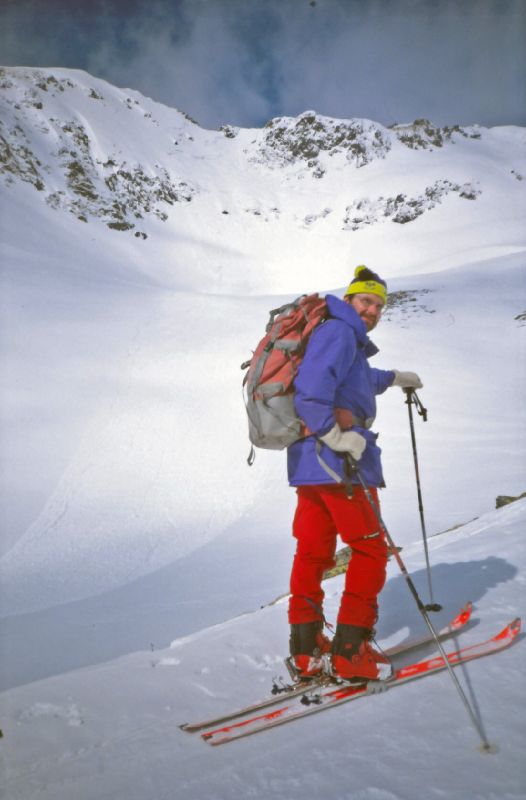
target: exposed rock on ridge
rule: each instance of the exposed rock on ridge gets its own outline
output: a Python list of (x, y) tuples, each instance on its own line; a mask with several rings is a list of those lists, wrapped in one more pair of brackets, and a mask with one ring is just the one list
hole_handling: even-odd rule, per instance
[[(278, 171), (288, 179), (323, 178), (337, 169), (350, 193), (333, 206), (312, 207), (296, 218), (300, 227), (314, 227), (329, 216), (339, 230), (354, 231), (389, 220), (401, 225), (412, 221), (453, 195), (474, 201), (483, 191), (474, 181), (457, 182), (446, 176), (410, 192), (401, 188), (388, 195), (359, 194), (354, 179), (355, 171), (391, 157), (394, 150), (430, 150), (452, 146), (461, 139), (481, 139), (479, 127), (438, 127), (425, 119), (388, 128), (366, 119), (338, 120), (307, 111), (296, 117), (281, 117), (270, 120), (263, 129), (256, 131), (248, 147), (247, 131), (226, 124), (217, 132), (205, 131), (186, 115), (170, 109), (162, 124), (154, 118), (161, 106), (133, 91), (119, 90), (82, 72), (59, 70), (56, 75), (43, 69), (0, 69), (0, 86), (3, 110), (0, 125), (0, 176), (7, 188), (18, 180), (35, 187), (50, 208), (70, 212), (81, 221), (101, 220), (112, 230), (133, 232), (136, 237), (147, 238), (140, 221), (149, 218), (165, 221), (178, 202), (189, 202), (200, 193), (228, 192), (228, 187), (198, 184), (191, 159), (209, 163), (211, 176), (217, 160), (235, 153), (241, 170), (264, 172), (271, 182)], [(154, 163), (141, 163), (147, 149), (139, 148), (140, 158), (119, 142), (118, 127), (128, 127), (146, 142), (154, 129), (163, 134), (163, 145), (153, 150)], [(242, 207), (268, 222), (278, 218), (283, 211), (255, 194)], [(206, 152), (195, 146), (194, 136), (214, 145)], [(231, 213), (221, 205), (223, 218)], [(97, 119), (99, 128), (94, 130), (92, 122)], [(522, 175), (512, 170), (518, 180)]]

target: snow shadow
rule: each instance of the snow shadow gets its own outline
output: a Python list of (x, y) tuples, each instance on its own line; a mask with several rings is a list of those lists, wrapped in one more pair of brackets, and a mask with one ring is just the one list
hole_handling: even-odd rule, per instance
[[(454, 563), (444, 562), (433, 565), (431, 569), (431, 578), (434, 602), (443, 606), (443, 613), (430, 613), (430, 620), (438, 625), (444, 624), (470, 600), (476, 609), (477, 602), (489, 591), (501, 584), (514, 579), (518, 571), (516, 567), (504, 559), (496, 556), (490, 556), (482, 560), (464, 561)], [(386, 638), (400, 630), (402, 619), (410, 628), (411, 633), (425, 625), (403, 575), (399, 574), (388, 581), (380, 597), (380, 610), (378, 632), (382, 638)], [(427, 569), (422, 569), (410, 574), (410, 576), (424, 604), (430, 601)], [(476, 625), (476, 612), (473, 620)]]
[(247, 537), (245, 532), (217, 538), (173, 563), (111, 591), (85, 599), (29, 613), (0, 618), (0, 691), (78, 668), (105, 662), (132, 652), (165, 649), (175, 639), (225, 621), (241, 614), (254, 611), (286, 591), (292, 558), (293, 538), (277, 541), (278, 556), (269, 558), (269, 539), (264, 537)]
[[(3, 690), (78, 668), (105, 662), (133, 652), (163, 649), (173, 640), (247, 612), (254, 611), (280, 594), (287, 585), (291, 559), (282, 546), (276, 558), (268, 559), (268, 543), (253, 539), (241, 543), (236, 537), (225, 548), (225, 541), (213, 542), (175, 563), (125, 586), (102, 595), (29, 614), (0, 619), (0, 640), (4, 643), (0, 671), (0, 689)], [(433, 622), (441, 626), (470, 599), (475, 605), (489, 590), (516, 577), (517, 569), (503, 558), (491, 557), (477, 561), (439, 564), (433, 567), (432, 574), (435, 600), (444, 606), (443, 613), (432, 615)], [(424, 624), (403, 577), (399, 575), (389, 580), (380, 598), (379, 636), (386, 638), (407, 626), (409, 634), (418, 633)], [(426, 571), (420, 570), (411, 575), (424, 603), (428, 600)], [(285, 656), (288, 651), (288, 643), (284, 635), (283, 646)], [(286, 605), (282, 612), (286, 619)]]

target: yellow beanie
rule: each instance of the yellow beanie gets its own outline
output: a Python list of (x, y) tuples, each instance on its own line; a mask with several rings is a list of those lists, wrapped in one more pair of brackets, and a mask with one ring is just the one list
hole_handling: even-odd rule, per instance
[(346, 297), (353, 294), (366, 293), (374, 294), (378, 296), (385, 302), (387, 302), (387, 287), (386, 282), (370, 269), (364, 265), (360, 265), (355, 268), (354, 277), (344, 295)]

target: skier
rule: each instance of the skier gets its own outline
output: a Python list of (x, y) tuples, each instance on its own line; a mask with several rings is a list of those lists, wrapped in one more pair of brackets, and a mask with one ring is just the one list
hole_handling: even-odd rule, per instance
[[(378, 488), (384, 486), (377, 436), (371, 429), (376, 411), (375, 395), (383, 393), (388, 387), (421, 388), (422, 384), (416, 373), (372, 368), (367, 360), (379, 351), (366, 335), (379, 323), (387, 298), (386, 282), (365, 266), (359, 266), (342, 300), (331, 294), (326, 299), (330, 317), (312, 333), (295, 382), (295, 406), (310, 435), (288, 446), (288, 475), (290, 485), (296, 487), (297, 503), (293, 524), (293, 534), (297, 541), (290, 582), (289, 621), (291, 626), (290, 649), (292, 661), (300, 677), (307, 678), (320, 674), (323, 666), (322, 654), (331, 652), (333, 674), (346, 679), (388, 679), (393, 672), (389, 660), (370, 645), (378, 611), (377, 598), (386, 580), (387, 544), (362, 487), (351, 479), (353, 496), (349, 496), (348, 456), (359, 462), (360, 473), (378, 505)], [(337, 533), (352, 550), (332, 644), (323, 633), (324, 624), (322, 578), (325, 571), (334, 565)]]

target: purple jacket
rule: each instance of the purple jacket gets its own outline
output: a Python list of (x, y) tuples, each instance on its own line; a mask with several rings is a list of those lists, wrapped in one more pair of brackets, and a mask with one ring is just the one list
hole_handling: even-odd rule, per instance
[[(394, 371), (371, 368), (367, 360), (379, 350), (368, 338), (365, 325), (352, 306), (333, 295), (326, 296), (330, 318), (319, 326), (312, 334), (295, 380), (295, 405), (297, 413), (314, 434), (325, 435), (335, 424), (334, 408), (350, 409), (354, 416), (363, 420), (376, 415), (376, 395), (384, 392), (394, 381)], [(335, 482), (320, 464), (316, 452), (316, 437), (311, 435), (288, 446), (288, 476), (290, 485), (331, 484)], [(376, 442), (378, 435), (355, 424), (353, 428), (367, 439), (367, 446), (359, 462), (360, 472), (367, 486), (384, 487), (381, 463), (381, 451)], [(339, 475), (343, 476), (343, 455), (335, 452), (323, 444), (320, 457)]]

